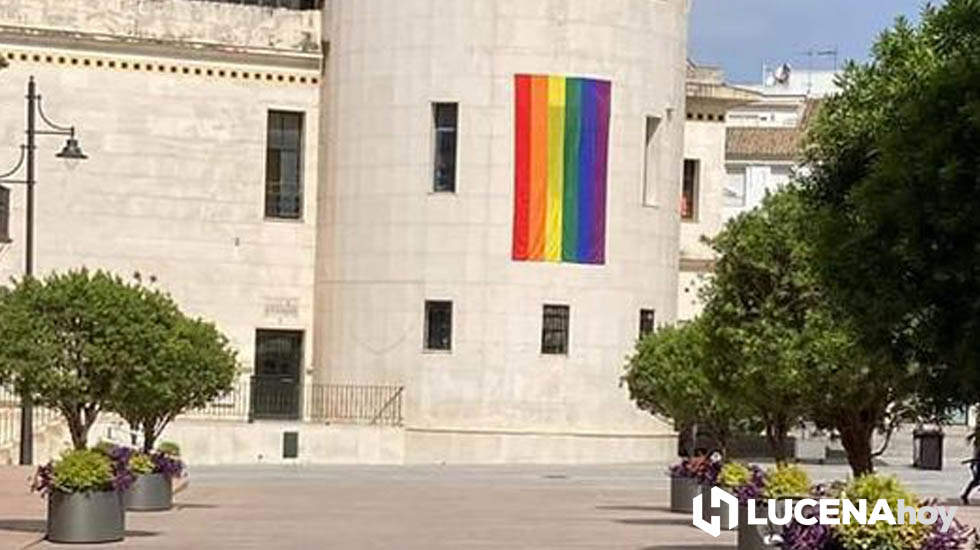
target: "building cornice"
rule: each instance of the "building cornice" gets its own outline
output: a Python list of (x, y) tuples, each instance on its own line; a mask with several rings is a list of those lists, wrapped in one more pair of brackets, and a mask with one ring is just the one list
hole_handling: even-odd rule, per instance
[(184, 61), (251, 66), (272, 67), (289, 70), (320, 71), (323, 56), (318, 52), (303, 52), (184, 41), (173, 41), (103, 34), (28, 28), (0, 25), (0, 45), (48, 49), (56, 49), (61, 51), (112, 56), (137, 56), (172, 61)]

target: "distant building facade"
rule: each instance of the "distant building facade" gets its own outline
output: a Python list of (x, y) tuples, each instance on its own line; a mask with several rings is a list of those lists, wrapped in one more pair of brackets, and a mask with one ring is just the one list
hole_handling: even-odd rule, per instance
[[(674, 445), (672, 425), (635, 409), (619, 382), (623, 361), (641, 333), (677, 317), (679, 202), (684, 129), (687, 1), (538, 2), (385, 0), (290, 1), (123, 0), (109, 4), (76, 0), (0, 1), (0, 53), (10, 66), (0, 73), (0, 156), (13, 164), (22, 139), (24, 83), (34, 75), (50, 118), (76, 127), (88, 160), (69, 171), (53, 157), (60, 143), (38, 144), (37, 272), (86, 266), (152, 278), (189, 312), (215, 321), (240, 351), (247, 387), (224, 403), (240, 422), (180, 421), (171, 431), (198, 463), (279, 460), (285, 435), (299, 433), (298, 460), (321, 462), (589, 462), (651, 460), (669, 456)], [(24, 192), (3, 184), (0, 203), (10, 200), (9, 243), (0, 244), (0, 278), (20, 275), (24, 263)], [(374, 425), (399, 405), (398, 426)], [(362, 430), (339, 425), (351, 417), (369, 424)]]

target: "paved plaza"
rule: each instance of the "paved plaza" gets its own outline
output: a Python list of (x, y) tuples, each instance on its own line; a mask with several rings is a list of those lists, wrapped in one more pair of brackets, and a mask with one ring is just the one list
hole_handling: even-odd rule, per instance
[[(728, 532), (716, 540), (692, 528), (688, 517), (667, 511), (668, 487), (664, 465), (616, 466), (419, 466), (391, 467), (347, 466), (276, 466), (193, 468), (188, 487), (176, 496), (177, 508), (168, 512), (127, 514), (127, 541), (99, 548), (179, 548), (187, 550), (198, 548), (404, 550), (574, 549), (671, 550), (734, 548), (735, 536)], [(29, 470), (17, 467), (0, 468), (0, 549), (42, 549), (62, 547), (44, 542), (44, 500), (27, 492), (26, 481)], [(906, 468), (884, 468), (882, 472), (899, 474), (920, 494), (948, 499), (958, 494), (966, 472), (955, 464), (940, 472), (922, 472)], [(816, 480), (846, 477), (845, 466), (809, 467)], [(973, 526), (980, 525), (980, 499), (976, 507), (961, 510), (957, 516)]]

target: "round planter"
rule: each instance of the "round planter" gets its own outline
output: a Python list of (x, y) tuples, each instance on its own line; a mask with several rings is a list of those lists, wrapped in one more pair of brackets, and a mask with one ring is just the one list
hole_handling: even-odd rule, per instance
[(123, 540), (125, 532), (125, 516), (122, 492), (110, 491), (79, 493), (66, 493), (54, 491), (48, 495), (47, 538), (50, 542), (65, 543), (95, 543), (119, 541)]
[(173, 496), (172, 480), (169, 476), (159, 473), (145, 474), (137, 476), (135, 481), (125, 494), (125, 509), (131, 511), (164, 511), (172, 508)]
[[(716, 517), (720, 518), (720, 526), (721, 530), (729, 530), (735, 527), (730, 520), (729, 510), (734, 507), (726, 501), (721, 501), (718, 506), (710, 505), (711, 499), (710, 494), (712, 486), (702, 486), (703, 501), (702, 512), (702, 519), (709, 523), (712, 517)], [(736, 508), (736, 517), (740, 513)]]
[(694, 479), (681, 477), (671, 477), (670, 511), (680, 513), (693, 513), (693, 500), (697, 495), (701, 494), (702, 488), (700, 484)]
[[(748, 507), (742, 503), (739, 507), (739, 524), (737, 530), (737, 550), (770, 550), (780, 548), (779, 539), (774, 540), (773, 535), (781, 532), (781, 528), (767, 522), (765, 525), (748, 525)], [(767, 505), (757, 504), (756, 518), (768, 517)]]

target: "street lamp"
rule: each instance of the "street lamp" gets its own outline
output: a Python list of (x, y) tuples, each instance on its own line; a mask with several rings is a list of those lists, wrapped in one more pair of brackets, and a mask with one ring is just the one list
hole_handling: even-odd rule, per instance
[[(36, 91), (36, 85), (32, 75), (28, 80), (26, 144), (20, 147), (21, 153), (19, 160), (14, 168), (0, 176), (0, 183), (25, 184), (26, 188), (25, 277), (32, 277), (34, 268), (34, 186), (36, 182), (35, 175), (35, 140), (37, 135), (55, 135), (68, 136), (63, 149), (55, 156), (72, 163), (88, 158), (82, 151), (75, 136), (75, 128), (58, 125), (49, 120), (43, 110), (41, 97)], [(19, 461), (21, 465), (30, 465), (33, 461), (33, 406), (29, 395), (25, 393), (21, 398), (21, 415)], [(26, 161), (25, 180), (17, 180), (7, 179), (19, 171)], [(49, 128), (40, 130), (36, 128), (36, 116)]]

